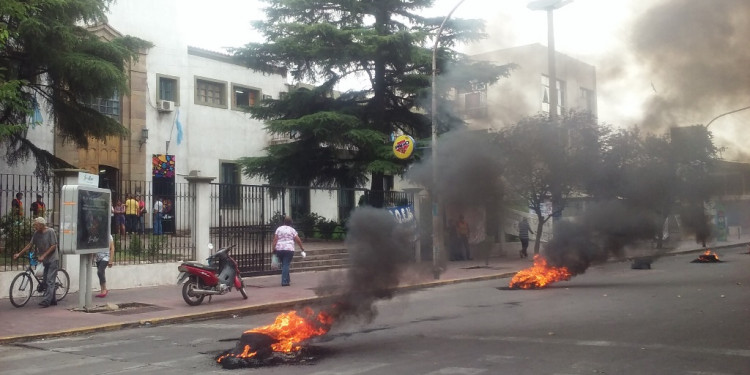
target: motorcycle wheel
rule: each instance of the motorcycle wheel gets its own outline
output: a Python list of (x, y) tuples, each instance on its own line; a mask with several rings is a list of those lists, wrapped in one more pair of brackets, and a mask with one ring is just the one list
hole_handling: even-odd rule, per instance
[(201, 304), (205, 298), (205, 294), (196, 294), (192, 291), (199, 288), (198, 282), (195, 279), (191, 278), (183, 284), (182, 290), (182, 294), (183, 298), (188, 305), (192, 306), (196, 306)]
[(239, 289), (239, 290), (243, 298), (243, 299), (247, 299), (248, 297), (245, 290), (245, 285), (243, 280)]

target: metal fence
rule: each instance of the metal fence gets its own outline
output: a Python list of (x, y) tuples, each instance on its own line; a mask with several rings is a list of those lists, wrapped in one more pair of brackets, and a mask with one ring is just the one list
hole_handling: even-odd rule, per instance
[[(29, 241), (33, 232), (32, 223), (32, 204), (38, 199), (44, 202), (45, 208), (43, 212), (37, 211), (37, 215), (45, 217), (50, 227), (57, 228), (58, 216), (54, 208), (59, 199), (60, 190), (59, 185), (54, 178), (42, 178), (30, 175), (0, 174), (0, 270), (23, 269), (28, 263), (28, 258), (12, 261), (13, 254), (21, 250)], [(20, 217), (12, 213), (13, 201), (20, 192), (22, 195)]]
[[(112, 232), (115, 240), (115, 253), (114, 262), (118, 264), (134, 264), (170, 262), (195, 258), (195, 246), (192, 236), (192, 231), (195, 225), (194, 209), (195, 205), (195, 197), (188, 183), (173, 183), (167, 191), (155, 189), (153, 183), (149, 181), (122, 181), (119, 186), (119, 191), (113, 191), (112, 201), (114, 206), (119, 201), (124, 205), (128, 197), (140, 197), (146, 212), (133, 218), (134, 225), (128, 225), (127, 217), (123, 226), (121, 218), (113, 216)], [(162, 222), (163, 234), (154, 234), (153, 230), (154, 222), (153, 208), (157, 197), (163, 199), (163, 218)]]
[[(376, 199), (382, 206), (395, 206), (413, 204), (412, 194), (391, 191), (374, 193), (365, 189), (349, 189), (254, 185), (211, 184), (211, 198), (210, 239), (216, 248), (234, 245), (233, 256), (239, 265), (241, 273), (245, 276), (273, 272), (270, 267), (274, 231), (286, 215), (291, 216), (301, 237), (342, 238), (345, 234), (345, 223), (355, 206), (371, 204)], [(328, 232), (322, 229), (328, 227)]]
[[(173, 183), (166, 190), (154, 189), (154, 184), (150, 181), (124, 181), (111, 185), (113, 206), (119, 198), (123, 204), (128, 195), (140, 195), (147, 212), (137, 218), (137, 225), (132, 228), (121, 228), (113, 214), (111, 232), (115, 240), (115, 256), (111, 261), (117, 264), (136, 264), (169, 262), (195, 258), (195, 245), (192, 238), (192, 230), (195, 224), (194, 208), (195, 204), (195, 196), (187, 183)], [(45, 179), (27, 175), (0, 174), (0, 271), (23, 269), (28, 263), (28, 257), (13, 260), (13, 254), (21, 250), (29, 241), (33, 232), (30, 208), (38, 193), (47, 206), (44, 214), (49, 226), (59, 232), (59, 212), (61, 184), (56, 178)], [(153, 204), (156, 196), (163, 197), (165, 204), (165, 213), (163, 223), (164, 235), (153, 235)], [(11, 214), (12, 202), (17, 193), (22, 193), (23, 218)]]

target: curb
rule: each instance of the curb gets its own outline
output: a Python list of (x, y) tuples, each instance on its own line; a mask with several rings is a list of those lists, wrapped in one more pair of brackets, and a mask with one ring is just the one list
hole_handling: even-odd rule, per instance
[[(149, 319), (75, 328), (65, 330), (41, 333), (23, 335), (0, 337), (0, 345), (50, 338), (57, 338), (92, 333), (113, 331), (131, 328), (171, 324), (244, 316), (293, 308), (305, 304), (313, 304), (334, 298), (334, 296), (313, 297), (288, 300), (284, 301), (202, 312)], [(517, 272), (506, 272), (501, 274), (480, 276), (471, 278), (454, 279), (433, 281), (424, 283), (400, 286), (395, 289), (397, 293), (467, 282), (471, 282), (505, 278), (513, 275)]]
[[(293, 308), (303, 304), (316, 304), (331, 298), (335, 296), (322, 296), (316, 297), (304, 298), (232, 308), (158, 318), (107, 324), (102, 325), (76, 328), (66, 330), (24, 335), (0, 337), (0, 345), (46, 338), (56, 338), (91, 333), (113, 331), (130, 328), (181, 323), (196, 321), (244, 316)], [(398, 286), (394, 292), (405, 292), (442, 286), (470, 282), (485, 281), (513, 277), (518, 271), (456, 279), (438, 280), (408, 285)], [(682, 254), (701, 253), (707, 250), (713, 250), (750, 245), (750, 241), (695, 249), (689, 249), (669, 252), (659, 256), (674, 256)], [(612, 262), (623, 261), (613, 259)]]

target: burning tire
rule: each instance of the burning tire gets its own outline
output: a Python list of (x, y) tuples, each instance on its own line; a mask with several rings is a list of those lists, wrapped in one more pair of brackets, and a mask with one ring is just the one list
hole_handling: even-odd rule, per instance
[(203, 301), (206, 295), (196, 293), (195, 290), (201, 288), (198, 282), (195, 278), (191, 278), (183, 284), (182, 290), (182, 294), (183, 298), (187, 304), (191, 306), (195, 306), (200, 305)]

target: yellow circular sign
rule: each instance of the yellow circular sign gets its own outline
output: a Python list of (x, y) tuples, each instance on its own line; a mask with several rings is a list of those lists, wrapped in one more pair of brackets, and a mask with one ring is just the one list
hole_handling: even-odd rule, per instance
[(396, 138), (393, 144), (393, 151), (396, 157), (400, 159), (405, 159), (409, 158), (412, 154), (414, 150), (415, 143), (414, 139), (410, 136), (406, 135), (401, 135)]

